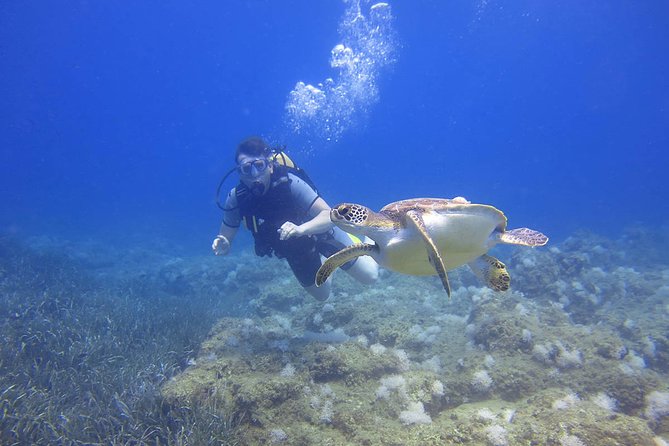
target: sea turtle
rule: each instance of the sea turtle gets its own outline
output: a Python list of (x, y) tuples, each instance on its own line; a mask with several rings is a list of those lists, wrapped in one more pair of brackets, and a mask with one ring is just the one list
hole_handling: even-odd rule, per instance
[(549, 239), (541, 233), (527, 228), (506, 230), (507, 220), (504, 214), (493, 206), (472, 203), (461, 197), (452, 199), (430, 198), (408, 199), (388, 204), (377, 213), (359, 204), (343, 203), (331, 209), (330, 216), (333, 223), (343, 230), (359, 237), (366, 236), (376, 243), (358, 243), (345, 248), (328, 258), (318, 270), (315, 281), (317, 286), (321, 286), (337, 268), (358, 256), (369, 255), (380, 265), (397, 272), (413, 275), (438, 275), (449, 297), (451, 292), (446, 272), (467, 263), (477, 276), (489, 287), (499, 292), (509, 289), (510, 277), (503, 262), (485, 253), (496, 244), (507, 244), (531, 246), (544, 246)]

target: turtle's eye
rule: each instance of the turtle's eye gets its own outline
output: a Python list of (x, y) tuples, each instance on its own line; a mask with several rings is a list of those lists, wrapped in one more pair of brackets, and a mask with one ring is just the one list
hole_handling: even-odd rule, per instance
[(348, 206), (340, 206), (338, 209), (338, 211), (341, 216), (345, 216), (349, 213), (350, 209)]

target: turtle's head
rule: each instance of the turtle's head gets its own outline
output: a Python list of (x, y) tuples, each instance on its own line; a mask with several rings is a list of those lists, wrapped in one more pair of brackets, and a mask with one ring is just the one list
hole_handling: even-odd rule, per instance
[(339, 226), (350, 227), (357, 227), (366, 225), (370, 212), (368, 208), (357, 204), (343, 203), (331, 209), (330, 218), (331, 216), (331, 221)]
[(383, 219), (379, 219), (377, 214), (368, 208), (358, 204), (346, 203), (342, 203), (331, 209), (330, 216), (332, 222), (341, 229), (355, 235), (366, 235), (373, 239), (378, 229), (385, 227)]

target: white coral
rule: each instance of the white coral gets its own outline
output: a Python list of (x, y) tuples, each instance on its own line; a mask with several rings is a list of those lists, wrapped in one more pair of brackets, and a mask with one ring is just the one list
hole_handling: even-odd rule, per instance
[(391, 375), (386, 377), (381, 378), (380, 385), (377, 389), (376, 394), (377, 399), (385, 399), (389, 398), (392, 391), (397, 390), (401, 397), (406, 397), (406, 382), (404, 378), (400, 375)]
[(508, 446), (508, 439), (507, 437), (508, 433), (506, 429), (502, 426), (498, 425), (493, 425), (487, 427), (485, 431), (487, 440), (491, 446)]
[(558, 353), (555, 359), (557, 366), (562, 369), (577, 368), (581, 366), (583, 361), (582, 358), (582, 353), (576, 349), (570, 350), (559, 341), (555, 343), (558, 350)]
[(398, 359), (399, 361), (399, 370), (404, 371), (410, 370), (411, 362), (406, 351), (405, 351), (401, 349), (393, 349), (393, 352)]
[(477, 411), (476, 415), (479, 420), (484, 422), (489, 421), (494, 421), (498, 418), (497, 417), (490, 409), (486, 408), (482, 408)]
[(559, 441), (561, 446), (586, 446), (586, 444), (579, 438), (577, 436), (564, 434), (560, 437)]
[(616, 411), (617, 407), (617, 401), (613, 398), (603, 392), (601, 392), (591, 398), (592, 402), (601, 408), (611, 413)]
[(532, 353), (534, 359), (545, 364), (548, 364), (552, 363), (554, 352), (553, 347), (542, 344), (535, 344), (533, 348)]
[(478, 392), (486, 392), (490, 390), (493, 384), (493, 381), (486, 370), (478, 370), (472, 375), (471, 385), (474, 390)]
[(564, 397), (560, 399), (553, 401), (552, 408), (556, 410), (565, 410), (570, 408), (574, 406), (580, 402), (579, 396), (575, 393), (569, 393)]
[(377, 343), (376, 344), (372, 344), (370, 347), (372, 354), (377, 355), (381, 355), (385, 353), (386, 351), (386, 347), (381, 344)]
[(275, 444), (283, 443), (284, 442), (288, 439), (288, 435), (281, 429), (277, 428), (270, 430), (269, 435), (270, 443)]
[(401, 411), (399, 417), (401, 422), (406, 425), (415, 424), (428, 424), (432, 423), (431, 417), (425, 412), (424, 407), (422, 402), (418, 401), (409, 403), (408, 409), (404, 411)]
[(431, 387), (431, 391), (433, 396), (438, 396), (436, 397), (444, 396), (445, 394), (445, 389), (443, 384), (440, 380), (436, 380), (432, 383)]
[(652, 420), (657, 421), (661, 418), (669, 415), (669, 392), (664, 392), (654, 391), (646, 396), (646, 408), (644, 413), (647, 418)]
[(285, 377), (292, 377), (295, 375), (296, 371), (295, 367), (290, 363), (287, 363), (280, 373), (280, 376)]

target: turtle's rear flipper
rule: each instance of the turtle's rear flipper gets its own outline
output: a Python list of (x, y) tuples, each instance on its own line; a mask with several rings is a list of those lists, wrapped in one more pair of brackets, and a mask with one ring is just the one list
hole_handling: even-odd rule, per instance
[(344, 248), (331, 256), (324, 262), (316, 273), (315, 282), (315, 286), (321, 286), (335, 270), (349, 261), (361, 256), (366, 255), (372, 256), (372, 251), (378, 248), (374, 244), (358, 243)]
[(406, 212), (407, 218), (407, 222), (413, 225), (418, 231), (425, 243), (430, 263), (433, 265), (450, 300), (451, 294), (451, 290), (448, 278), (444, 264), (436, 246), (433, 241), (428, 232), (421, 215), (418, 211), (413, 210)]
[(507, 271), (506, 266), (500, 261), (494, 257), (484, 254), (468, 264), (472, 270), (486, 286), (495, 291), (505, 291), (509, 289), (510, 283), (510, 276)]
[(519, 228), (504, 232), (499, 238), (502, 243), (529, 246), (544, 246), (548, 241), (548, 237), (537, 231), (527, 228)]

